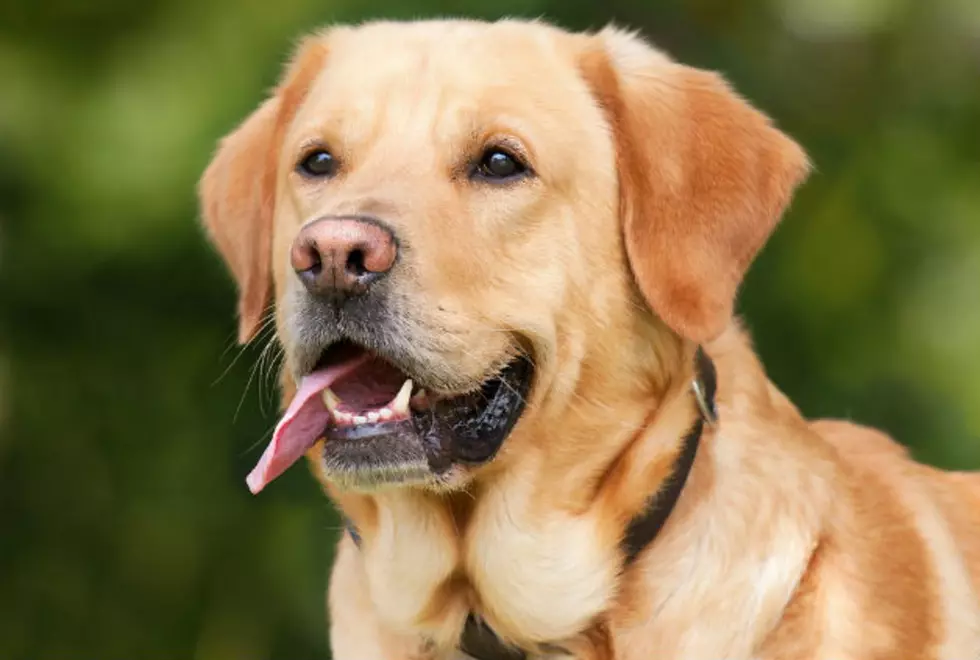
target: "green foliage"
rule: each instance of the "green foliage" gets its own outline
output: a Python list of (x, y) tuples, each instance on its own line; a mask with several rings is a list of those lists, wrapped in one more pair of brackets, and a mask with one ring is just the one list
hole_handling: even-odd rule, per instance
[(374, 17), (543, 15), (571, 28), (598, 27), (611, 19), (639, 28), (682, 61), (721, 71), (810, 151), (817, 169), (745, 284), (741, 307), (772, 377), (809, 415), (848, 417), (885, 428), (924, 460), (946, 467), (980, 467), (980, 119), (980, 72), (975, 58), (980, 12), (970, 0), (769, 0), (636, 3), (542, 0), (466, 1), (180, 0), (53, 0), (0, 7), (0, 205), (4, 312), (0, 331), (0, 658), (194, 658), (202, 660), (327, 657), (323, 594), (338, 521), (306, 473), (293, 469), (260, 498), (250, 497), (242, 481), (275, 420), (274, 377), (252, 372), (261, 348), (233, 348), (233, 287), (199, 231), (194, 186), (217, 140), (259, 102), (300, 33), (330, 22)]

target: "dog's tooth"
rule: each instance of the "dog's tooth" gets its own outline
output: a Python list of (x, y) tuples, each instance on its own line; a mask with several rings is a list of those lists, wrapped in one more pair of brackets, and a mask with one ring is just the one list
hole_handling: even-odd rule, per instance
[(379, 414), (380, 419), (385, 421), (390, 420), (393, 416), (393, 412), (389, 408), (385, 407), (385, 408), (380, 409)]
[(411, 379), (407, 379), (404, 383), (396, 396), (390, 405), (393, 412), (394, 413), (408, 414), (408, 406), (413, 384)]
[(338, 411), (334, 415), (338, 423), (345, 424), (350, 424), (352, 421), (352, 415), (349, 413)]
[(353, 420), (354, 424), (363, 424), (367, 423), (368, 419), (367, 417), (359, 415), (354, 415)]
[(339, 397), (328, 388), (326, 388), (321, 393), (322, 400), (327, 409), (332, 413), (336, 413), (339, 405), (341, 401), (340, 401)]
[(380, 417), (379, 413), (377, 412), (372, 411), (367, 413), (367, 418), (370, 422), (374, 423), (379, 421)]

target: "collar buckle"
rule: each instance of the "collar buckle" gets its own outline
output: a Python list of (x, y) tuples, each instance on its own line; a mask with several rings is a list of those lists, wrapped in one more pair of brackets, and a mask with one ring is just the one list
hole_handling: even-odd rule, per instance
[(717, 426), (718, 416), (715, 400), (717, 385), (716, 371), (713, 363), (699, 345), (695, 358), (695, 376), (691, 382), (691, 389), (694, 395), (701, 416), (705, 423), (712, 427)]

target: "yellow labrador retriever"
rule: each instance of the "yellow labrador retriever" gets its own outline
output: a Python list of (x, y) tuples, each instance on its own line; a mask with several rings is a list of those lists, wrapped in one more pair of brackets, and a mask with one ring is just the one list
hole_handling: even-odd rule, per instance
[(272, 96), (223, 142), (200, 182), (204, 224), (239, 285), (240, 340), (250, 340), (271, 303), (284, 356), (282, 420), (247, 484), (256, 493), (304, 455), (350, 525), (340, 541), (329, 592), (331, 646), (337, 660), (560, 658), (640, 660), (978, 660), (980, 651), (980, 478), (920, 466), (886, 435), (847, 422), (806, 420), (770, 381), (731, 314), (737, 287), (809, 168), (803, 150), (712, 73), (682, 66), (625, 30), (575, 35), (537, 22), (422, 21), (333, 28), (305, 39)]

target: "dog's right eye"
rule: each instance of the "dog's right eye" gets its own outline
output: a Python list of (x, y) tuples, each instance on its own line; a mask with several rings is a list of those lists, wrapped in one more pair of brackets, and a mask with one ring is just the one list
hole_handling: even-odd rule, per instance
[(306, 155), (298, 164), (298, 170), (303, 174), (310, 177), (329, 177), (335, 175), (337, 168), (336, 158), (331, 153), (324, 149), (318, 149)]
[(528, 168), (519, 158), (502, 148), (493, 147), (486, 150), (482, 155), (473, 172), (474, 176), (487, 181), (496, 182), (506, 182), (522, 177), (528, 173)]

